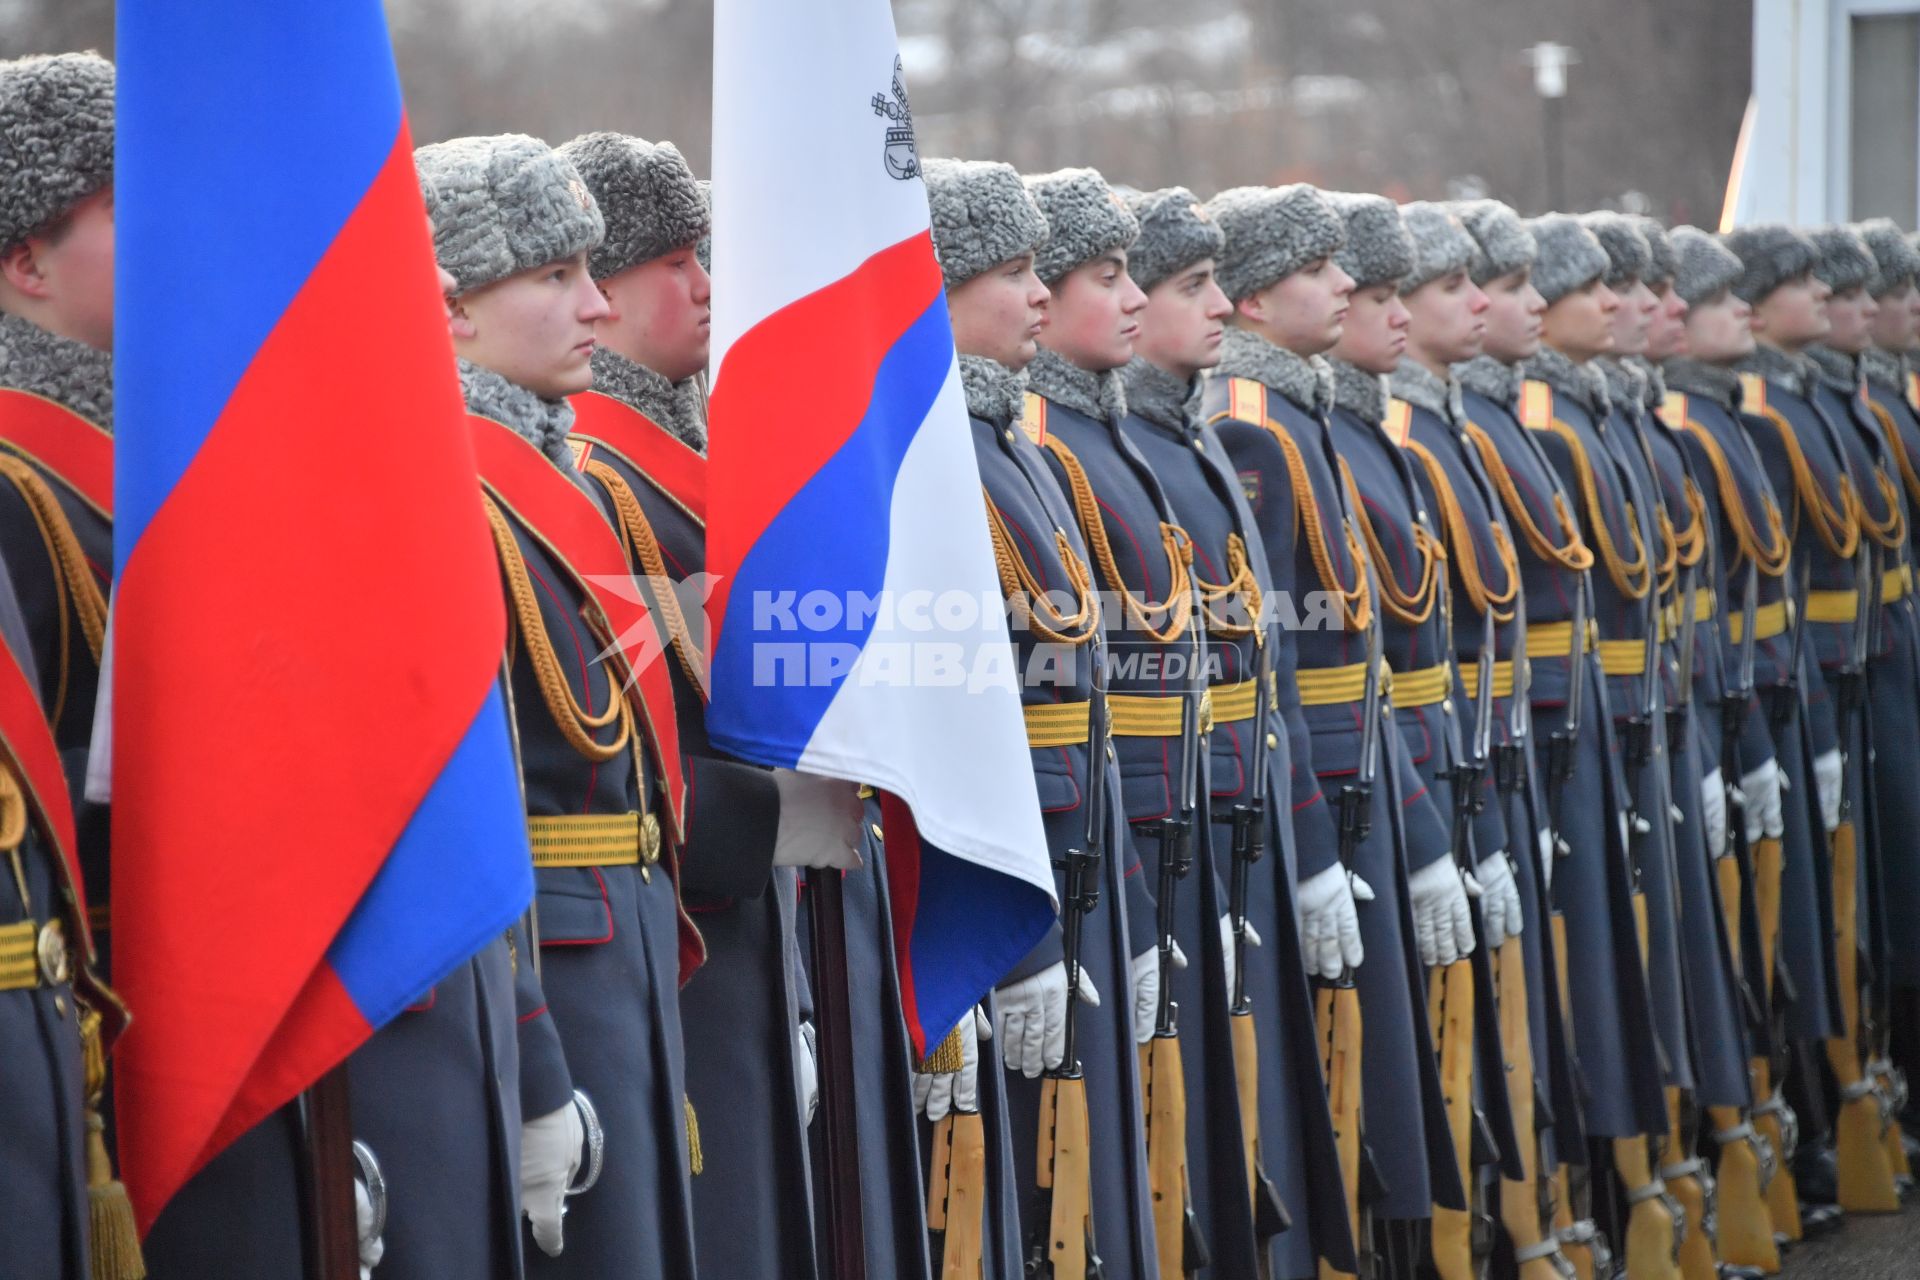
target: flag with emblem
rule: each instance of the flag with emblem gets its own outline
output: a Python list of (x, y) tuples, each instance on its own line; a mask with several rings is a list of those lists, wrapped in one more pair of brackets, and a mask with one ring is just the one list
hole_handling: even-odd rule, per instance
[(115, 980), (138, 1013), (117, 1058), (118, 1124), (126, 1178), (143, 1230), (184, 1182), (234, 1138), (295, 1096), (507, 927), (532, 898), (531, 865), (498, 677), (506, 620), (380, 0), (285, 6), (241, 0), (121, 0), (118, 9), (115, 638), (113, 708)]
[(1053, 887), (986, 518), (890, 9), (885, 0), (796, 5), (780, 0), (718, 0), (715, 25), (713, 390), (710, 401), (710, 567), (716, 578), (709, 729), (715, 744), (749, 759), (872, 784), (887, 795), (887, 853), (905, 1001), (916, 1050), (939, 1038), (1041, 938), (1054, 915)]

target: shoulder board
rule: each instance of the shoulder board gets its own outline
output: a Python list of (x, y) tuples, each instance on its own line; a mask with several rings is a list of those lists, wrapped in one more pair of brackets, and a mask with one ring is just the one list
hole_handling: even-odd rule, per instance
[(1662, 421), (1672, 430), (1682, 430), (1687, 422), (1687, 396), (1683, 392), (1669, 391), (1665, 396), (1659, 412)]
[(1907, 375), (1906, 384), (1906, 390), (1907, 400), (1917, 413), (1920, 413), (1920, 373), (1911, 372)]
[(1553, 413), (1553, 394), (1551, 386), (1543, 381), (1530, 379), (1523, 382), (1520, 390), (1518, 404), (1518, 415), (1522, 425), (1531, 430), (1546, 430), (1552, 425)]
[(1767, 386), (1765, 378), (1757, 373), (1745, 372), (1738, 375), (1742, 399), (1741, 408), (1743, 412), (1759, 415), (1765, 412), (1767, 405)]
[(1031, 442), (1037, 446), (1044, 446), (1047, 440), (1047, 401), (1037, 393), (1028, 390), (1025, 394), (1020, 425)]
[(567, 441), (567, 446), (572, 454), (576, 468), (583, 469), (591, 449), (590, 443), (576, 437), (570, 437)]
[(1410, 403), (1402, 399), (1395, 398), (1389, 401), (1383, 423), (1383, 428), (1390, 439), (1398, 446), (1403, 448), (1407, 446), (1411, 433), (1412, 407)]
[(1229, 402), (1228, 415), (1236, 420), (1263, 426), (1267, 420), (1267, 388), (1257, 380), (1245, 377), (1234, 377), (1229, 380)]

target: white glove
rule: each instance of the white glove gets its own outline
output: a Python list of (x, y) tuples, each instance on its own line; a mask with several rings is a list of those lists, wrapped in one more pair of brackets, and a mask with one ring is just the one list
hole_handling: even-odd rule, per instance
[(564, 1196), (579, 1170), (583, 1157), (584, 1127), (579, 1111), (571, 1100), (556, 1111), (523, 1124), (520, 1160), (520, 1181), (523, 1209), (530, 1223), (535, 1244), (549, 1257), (558, 1257), (563, 1249)]
[[(1131, 972), (1134, 1001), (1133, 1012), (1135, 1038), (1137, 1043), (1146, 1044), (1153, 1038), (1157, 1025), (1158, 1004), (1160, 987), (1160, 970), (1157, 944), (1132, 959)], [(1185, 969), (1189, 963), (1177, 940), (1173, 945), (1172, 964), (1175, 969)]]
[(1504, 852), (1498, 852), (1477, 862), (1475, 877), (1481, 887), (1480, 910), (1487, 943), (1490, 948), (1498, 948), (1508, 937), (1517, 936), (1523, 931), (1524, 922), (1520, 897), (1507, 856)]
[(1545, 827), (1537, 831), (1537, 845), (1543, 885), (1550, 888), (1552, 881), (1556, 856), (1556, 843), (1551, 831)]
[(1448, 854), (1436, 859), (1412, 873), (1409, 883), (1416, 939), (1422, 964), (1428, 967), (1450, 965), (1473, 950), (1473, 942), (1469, 901), (1461, 874)]
[(801, 1097), (804, 1104), (804, 1123), (810, 1126), (815, 1116), (819, 1100), (816, 1034), (815, 1026), (809, 1020), (798, 1023), (797, 1032), (799, 1042), (796, 1052)]
[(1835, 748), (1816, 757), (1812, 762), (1823, 825), (1830, 834), (1838, 828), (1840, 821), (1841, 800), (1843, 789), (1843, 767), (1839, 750)]
[[(1225, 963), (1225, 977), (1230, 998), (1236, 982), (1238, 957), (1232, 916), (1229, 912), (1220, 918), (1220, 926)], [(1263, 946), (1263, 940), (1249, 919), (1246, 928), (1247, 943), (1250, 949)]]
[(1740, 788), (1745, 800), (1744, 813), (1746, 836), (1750, 844), (1761, 839), (1779, 839), (1784, 833), (1783, 798), (1783, 778), (1776, 759), (1770, 757), (1764, 764), (1742, 776)]
[(1300, 919), (1303, 957), (1308, 974), (1332, 980), (1340, 977), (1344, 969), (1357, 968), (1364, 960), (1364, 950), (1358, 924), (1355, 902), (1374, 900), (1375, 894), (1363, 879), (1335, 863), (1298, 884), (1296, 898)]
[(979, 1041), (993, 1038), (991, 1025), (980, 1009), (976, 1006), (971, 1015), (972, 1034), (965, 1034), (969, 1020), (963, 1017), (960, 1025), (963, 1033), (960, 1037), (963, 1063), (961, 1071), (949, 1073), (913, 1073), (913, 1087), (916, 1109), (931, 1122), (937, 1122), (953, 1111), (970, 1113), (978, 1111), (978, 1079)]
[[(1017, 1071), (1030, 1079), (1038, 1078), (1044, 1070), (1061, 1066), (1065, 1051), (1065, 1020), (1068, 992), (1066, 963), (1059, 961), (1038, 973), (995, 989), (999, 1036), (1004, 1064), (1009, 1071)], [(1080, 973), (1079, 996), (1083, 1003), (1097, 1007), (1101, 1000), (1084, 968)]]
[(354, 1181), (356, 1224), (360, 1280), (371, 1280), (371, 1274), (384, 1255), (384, 1242), (381, 1236), (373, 1232), (373, 1206), (365, 1183), (357, 1177)]
[(1702, 781), (1702, 800), (1707, 852), (1710, 858), (1724, 857), (1729, 852), (1728, 817), (1726, 809), (1726, 792), (1723, 774), (1719, 768), (1714, 768)]
[(777, 767), (772, 771), (780, 806), (773, 863), (777, 866), (851, 870), (861, 866), (860, 848), (865, 811), (855, 784)]

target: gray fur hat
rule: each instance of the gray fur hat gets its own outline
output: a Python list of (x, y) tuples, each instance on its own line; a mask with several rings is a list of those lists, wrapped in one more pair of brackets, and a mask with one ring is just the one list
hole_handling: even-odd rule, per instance
[(1015, 170), (1008, 163), (935, 158), (923, 162), (922, 170), (929, 201), (933, 237), (946, 288), (950, 290), (1004, 262), (1027, 253), (1037, 253), (1048, 242), (1048, 223)]
[(1651, 287), (1671, 283), (1678, 269), (1675, 253), (1668, 230), (1653, 217), (1637, 214), (1633, 219), (1634, 224), (1644, 237), (1650, 249), (1649, 262), (1643, 277)]
[(1533, 283), (1549, 306), (1568, 294), (1607, 274), (1612, 266), (1610, 256), (1595, 235), (1575, 216), (1559, 213), (1551, 213), (1529, 220), (1526, 225), (1535, 239), (1537, 250)]
[(1744, 272), (1741, 260), (1714, 236), (1695, 227), (1683, 226), (1672, 230), (1669, 238), (1675, 259), (1674, 290), (1689, 306), (1699, 305), (1737, 282)]
[(1401, 284), (1401, 293), (1409, 293), (1432, 281), (1470, 268), (1477, 251), (1476, 242), (1457, 215), (1447, 205), (1431, 202), (1416, 202), (1401, 206), (1399, 211), (1415, 250), (1414, 267)]
[(1830, 225), (1806, 233), (1818, 253), (1814, 268), (1815, 274), (1837, 294), (1865, 285), (1870, 293), (1878, 290), (1877, 261), (1872, 251), (1854, 231), (1846, 226)]
[(598, 247), (606, 229), (595, 199), (574, 165), (545, 143), (522, 134), (461, 138), (416, 149), (416, 169), (433, 228), (436, 255), (462, 293)]
[(1347, 241), (1333, 257), (1334, 264), (1353, 278), (1354, 289), (1369, 289), (1386, 283), (1397, 287), (1414, 265), (1413, 241), (1400, 217), (1400, 207), (1387, 198), (1359, 191), (1330, 191), (1323, 193), (1346, 228)]
[(0, 63), (0, 251), (11, 247), (60, 218), (78, 202), (112, 183), (115, 151), (115, 70), (113, 64), (93, 52), (30, 56)]
[(1136, 285), (1144, 292), (1206, 258), (1219, 259), (1225, 243), (1225, 234), (1186, 187), (1173, 187), (1127, 196), (1126, 203), (1139, 222), (1140, 232), (1129, 254), (1128, 270)]
[(1742, 263), (1742, 276), (1734, 283), (1733, 291), (1749, 304), (1757, 304), (1781, 285), (1811, 270), (1819, 255), (1813, 244), (1803, 236), (1783, 223), (1762, 223), (1737, 228), (1722, 237), (1722, 242)]
[(1533, 235), (1526, 224), (1510, 206), (1491, 198), (1457, 203), (1452, 208), (1475, 243), (1475, 251), (1469, 264), (1470, 278), (1479, 286), (1533, 264), (1538, 252)]
[(1221, 192), (1203, 206), (1226, 235), (1219, 270), (1220, 283), (1229, 298), (1236, 302), (1262, 290), (1320, 258), (1329, 257), (1344, 247), (1346, 224), (1322, 192), (1306, 183), (1277, 187), (1240, 187)]
[(1023, 178), (1024, 184), (1047, 222), (1049, 233), (1045, 247), (1037, 254), (1036, 271), (1043, 283), (1050, 286), (1079, 266), (1112, 251), (1127, 249), (1139, 233), (1138, 219), (1094, 168), (1072, 168)]
[(1607, 255), (1608, 266), (1603, 278), (1610, 288), (1623, 285), (1630, 279), (1646, 279), (1651, 264), (1652, 252), (1645, 236), (1630, 215), (1599, 210), (1582, 216), (1580, 221), (1596, 238)]
[(558, 148), (558, 153), (574, 165), (599, 207), (606, 224), (605, 238), (590, 256), (590, 269), (595, 279), (604, 279), (707, 237), (711, 223), (702, 194), (688, 164), (672, 142), (655, 143), (612, 132), (596, 132), (580, 136)]
[(1891, 219), (1880, 218), (1856, 224), (1853, 229), (1876, 259), (1877, 278), (1872, 291), (1878, 296), (1896, 289), (1909, 280), (1920, 276), (1920, 249), (1906, 237)]
[(706, 214), (709, 230), (696, 244), (696, 257), (705, 271), (712, 272), (711, 245), (712, 184), (710, 179), (698, 179), (697, 183), (703, 208)]

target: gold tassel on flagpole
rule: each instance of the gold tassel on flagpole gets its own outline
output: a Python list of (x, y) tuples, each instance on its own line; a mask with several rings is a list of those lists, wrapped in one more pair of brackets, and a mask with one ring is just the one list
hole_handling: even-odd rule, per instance
[(691, 1175), (698, 1176), (704, 1172), (704, 1158), (701, 1141), (698, 1117), (690, 1098), (683, 1095), (683, 1104), (689, 1155), (689, 1166)]
[(87, 1100), (85, 1113), (87, 1181), (90, 1227), (90, 1274), (93, 1280), (145, 1280), (147, 1273), (128, 1193), (122, 1183), (116, 1179), (107, 1147), (99, 1103), (105, 1087), (105, 1054), (101, 1034), (101, 1016), (89, 1008), (80, 1013), (83, 1069)]
[(971, 1015), (962, 1019), (959, 1026), (934, 1048), (920, 1068), (921, 1074), (951, 1074), (961, 1071), (964, 1066), (963, 1048), (961, 1038), (962, 1031), (972, 1032)]

